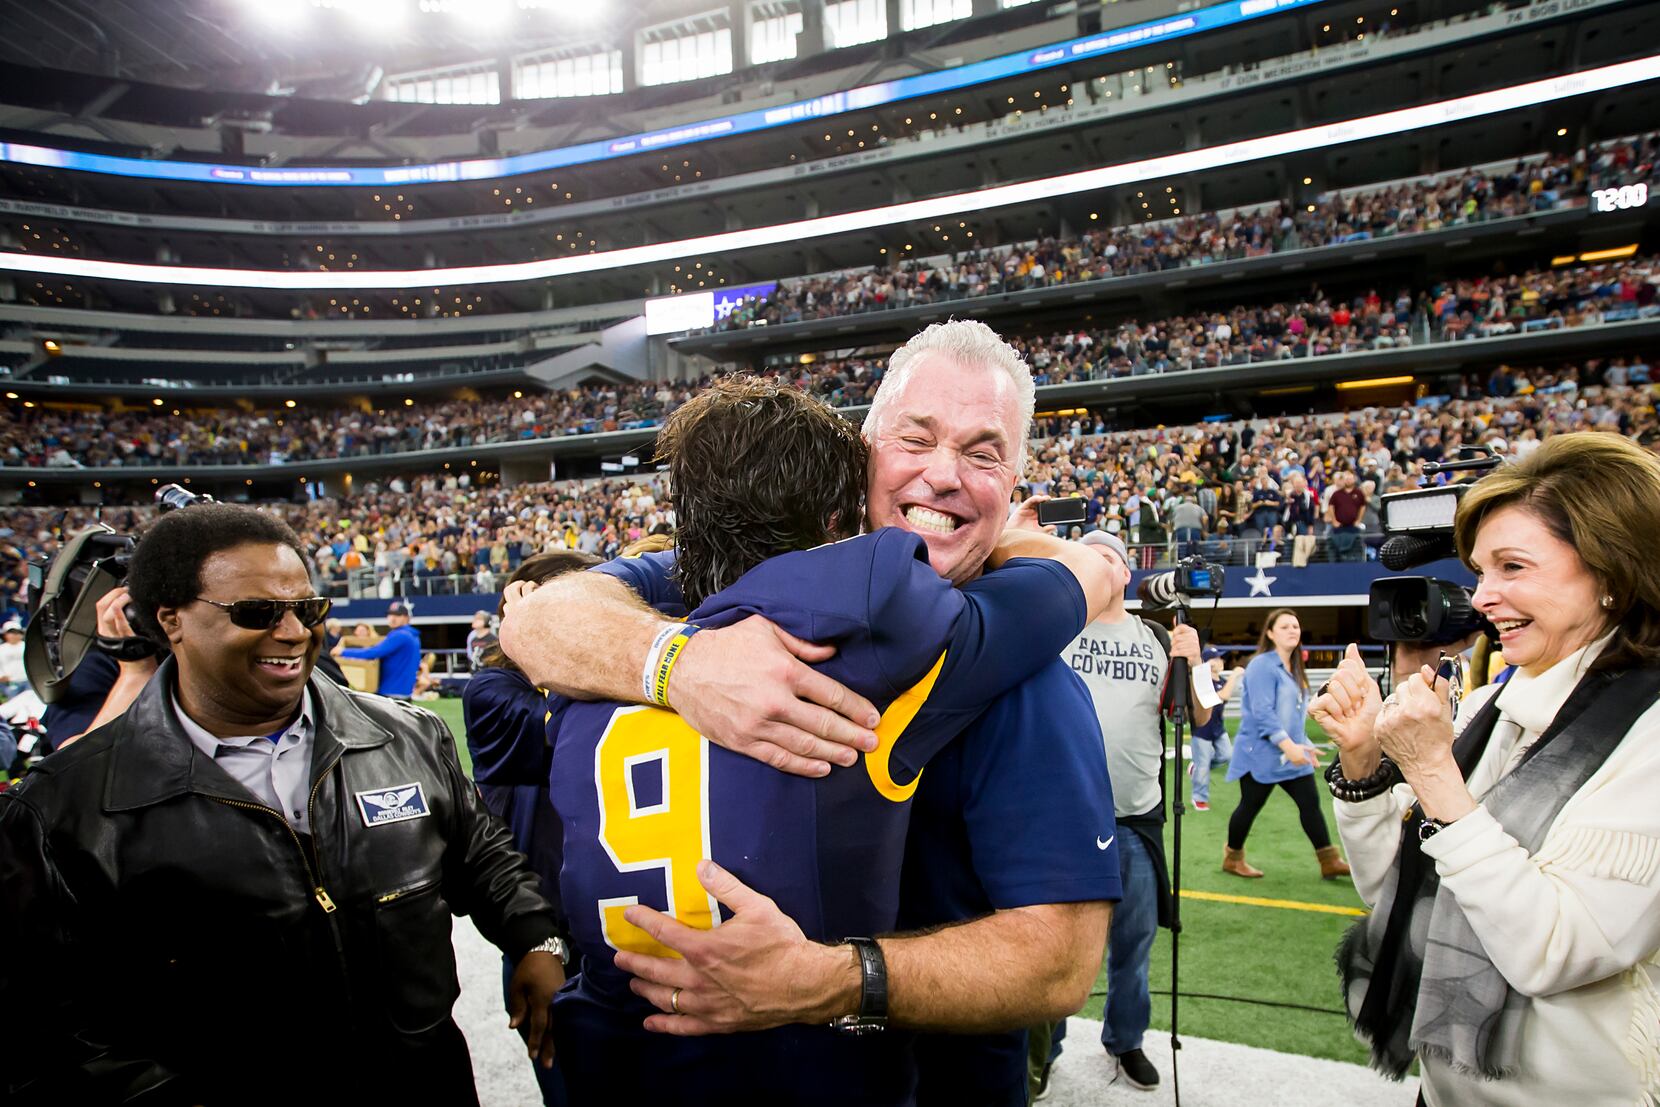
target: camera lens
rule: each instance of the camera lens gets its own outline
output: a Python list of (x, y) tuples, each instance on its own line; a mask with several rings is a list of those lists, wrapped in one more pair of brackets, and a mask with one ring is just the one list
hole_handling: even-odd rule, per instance
[(160, 511), (165, 512), (190, 506), (198, 500), (197, 495), (177, 484), (170, 484), (158, 489), (155, 495), (155, 501)]

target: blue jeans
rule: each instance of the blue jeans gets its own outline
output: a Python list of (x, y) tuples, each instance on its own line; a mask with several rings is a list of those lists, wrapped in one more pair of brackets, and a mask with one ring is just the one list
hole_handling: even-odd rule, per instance
[[(564, 1079), (557, 1058), (552, 1068), (544, 1068), (539, 1061), (530, 1061), (541, 1094), (544, 1107), (567, 1107), (568, 1099)], [(508, 998), (513, 969), (513, 964), (503, 957), (503, 991), (504, 1005)], [(547, 1033), (552, 1034), (551, 1017)]]
[(1101, 1041), (1108, 1052), (1118, 1055), (1140, 1048), (1150, 1019), (1149, 962), (1157, 927), (1156, 874), (1143, 842), (1137, 834), (1120, 826), (1118, 841), (1123, 899), (1114, 909), (1108, 943), (1108, 984)]
[[(1213, 764), (1226, 763), (1232, 758), (1232, 740), (1225, 731), (1213, 740), (1194, 735), (1191, 740), (1191, 761), (1192, 799), (1196, 802), (1209, 802), (1211, 769)], [(1223, 709), (1219, 705), (1215, 710)]]

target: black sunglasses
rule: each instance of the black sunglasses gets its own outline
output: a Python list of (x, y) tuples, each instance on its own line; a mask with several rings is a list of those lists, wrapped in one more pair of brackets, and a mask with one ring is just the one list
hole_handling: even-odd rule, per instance
[(271, 630), (278, 626), (286, 612), (293, 611), (304, 628), (314, 628), (326, 618), (332, 606), (332, 600), (323, 596), (294, 600), (254, 599), (224, 602), (198, 597), (201, 601), (225, 610), (233, 625), (250, 630)]

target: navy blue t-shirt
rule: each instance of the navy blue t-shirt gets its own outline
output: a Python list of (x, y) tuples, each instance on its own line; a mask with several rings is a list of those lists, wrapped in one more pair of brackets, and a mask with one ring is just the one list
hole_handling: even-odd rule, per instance
[[(931, 763), (916, 797), (901, 884), (901, 930), (924, 929), (1027, 906), (1122, 898), (1112, 796), (1099, 722), (1086, 686), (1058, 656), (1030, 678), (1000, 697)], [(1025, 1031), (979, 1035), (917, 1034), (914, 1048), (919, 1072), (918, 1105), (1025, 1107), (1027, 1060)]]
[[(549, 729), (553, 722), (552, 707), (562, 711), (567, 701), (550, 698), (518, 670), (486, 666), (468, 679), (462, 698), (466, 741), (473, 767), (473, 777), (488, 808), (507, 823), (517, 849), (526, 856), (538, 878), (541, 891), (555, 909), (563, 931), (564, 924), (558, 892), (558, 876), (562, 855), (562, 829), (547, 795), (546, 768)], [(514, 766), (515, 759), (527, 761), (528, 765)]]
[[(1086, 689), (1058, 658), (1062, 642), (1032, 656), (1053, 658), (1025, 681), (1005, 692), (927, 763), (913, 803), (903, 872), (900, 927), (961, 922), (997, 910), (1037, 904), (1120, 899), (1121, 893), (1111, 791), (1097, 717)], [(921, 1036), (917, 1051), (923, 1094), (932, 1100), (967, 1091), (957, 1102), (1010, 1101), (1017, 1090), (1024, 1103), (1024, 1036), (1018, 1032), (1009, 1035)], [(622, 579), (648, 604), (672, 616), (682, 611), (671, 554), (649, 554), (639, 558), (614, 560), (593, 569)], [(959, 588), (964, 597), (983, 597), (994, 605), (1024, 602), (1018, 578), (1005, 572), (1012, 564)], [(1039, 608), (1026, 607), (1016, 625), (1055, 618)], [(1057, 564), (1054, 572), (1082, 602), (1074, 578)], [(1018, 628), (995, 648), (1017, 649)]]
[[(1191, 731), (1192, 736), (1213, 741), (1225, 734), (1224, 705), (1219, 704), (1211, 713), (1209, 718), (1204, 724), (1195, 724)], [(1225, 678), (1217, 677), (1213, 674), (1208, 674), (1215, 690), (1219, 691), (1225, 683)]]

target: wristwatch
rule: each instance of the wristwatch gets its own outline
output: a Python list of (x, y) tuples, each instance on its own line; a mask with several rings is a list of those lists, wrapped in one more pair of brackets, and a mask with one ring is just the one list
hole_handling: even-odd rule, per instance
[(888, 992), (885, 959), (877, 942), (869, 937), (848, 938), (846, 944), (853, 946), (859, 957), (861, 976), (861, 991), (859, 1013), (833, 1019), (829, 1026), (844, 1033), (858, 1035), (883, 1031), (887, 1028)]
[(559, 936), (554, 936), (525, 952), (528, 954), (542, 952), (554, 954), (562, 963), (568, 963), (570, 955), (569, 945)]
[(1420, 822), (1418, 830), (1420, 843), (1425, 843), (1451, 823), (1425, 816)]

